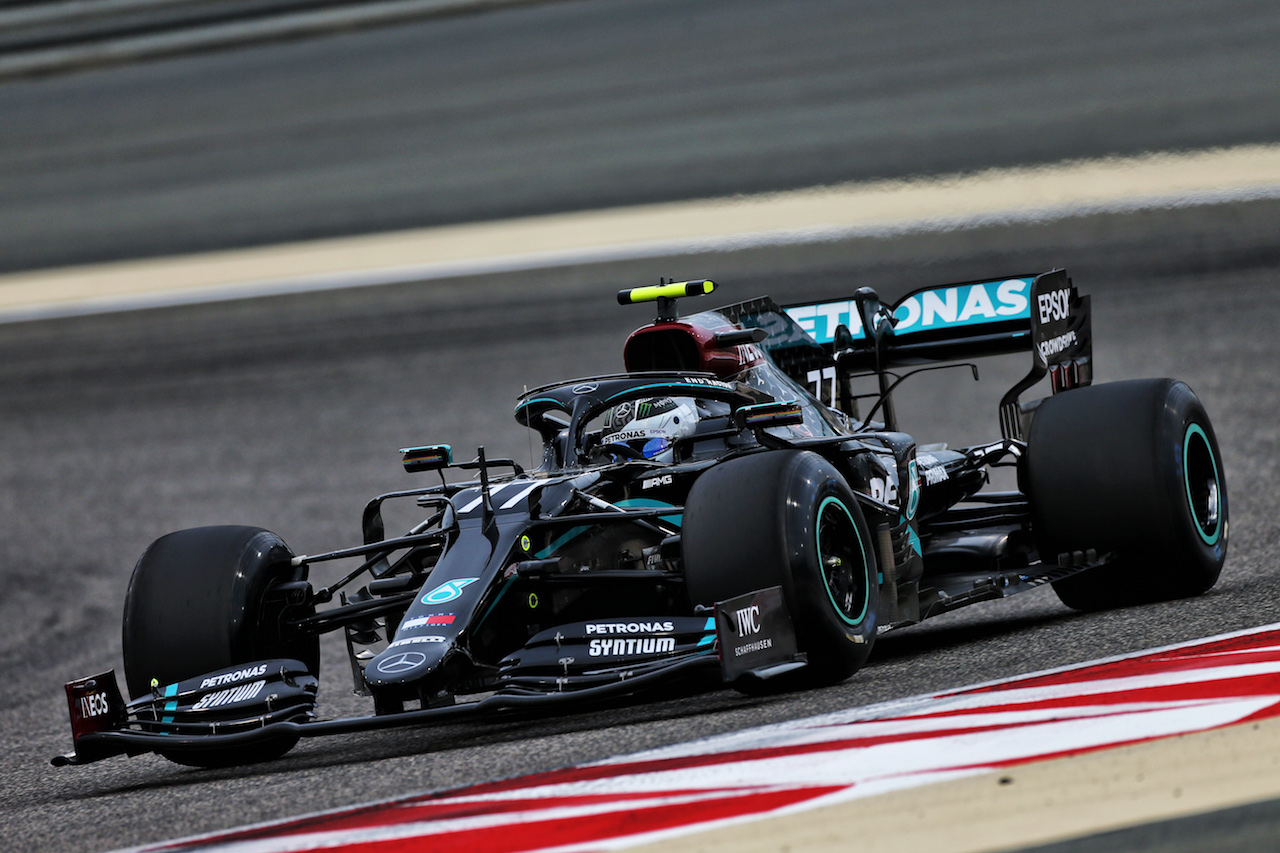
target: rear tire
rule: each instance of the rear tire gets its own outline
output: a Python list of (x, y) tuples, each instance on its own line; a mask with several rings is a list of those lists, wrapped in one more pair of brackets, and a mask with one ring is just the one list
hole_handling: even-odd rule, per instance
[(1111, 383), (1072, 390), (1045, 400), (1034, 415), (1020, 475), (1031, 504), (1037, 545), (1045, 562), (1055, 561), (1059, 553), (1094, 549), (1100, 554), (1114, 552), (1115, 562), (1053, 583), (1060, 600), (1078, 610), (1099, 610), (1193, 596), (1205, 592), (1216, 583), (1224, 563), (1228, 537), (1228, 503), (1221, 456), (1210, 420), (1196, 395), (1181, 381), (1158, 379)]
[[(126, 598), (123, 627), (123, 652), (126, 683), (133, 698), (150, 693), (152, 683), (168, 684), (224, 668), (271, 658), (290, 658), (302, 661), (315, 676), (319, 674), (319, 636), (287, 633), (281, 627), (284, 603), (267, 595), (273, 582), (292, 578), (291, 551), (277, 535), (255, 527), (223, 526), (183, 530), (159, 538), (146, 550), (135, 567)], [(273, 759), (287, 752), (298, 740), (294, 735), (244, 748), (161, 752), (176, 763), (207, 767), (236, 765)]]
[(808, 665), (777, 686), (785, 688), (835, 683), (850, 676), (865, 663), (875, 639), (878, 569), (866, 522), (849, 486), (836, 468), (813, 452), (769, 451), (722, 463), (701, 475), (689, 493), (682, 526), (682, 545), (687, 589), (693, 605), (707, 605), (770, 586), (781, 586), (800, 650), (808, 656)]

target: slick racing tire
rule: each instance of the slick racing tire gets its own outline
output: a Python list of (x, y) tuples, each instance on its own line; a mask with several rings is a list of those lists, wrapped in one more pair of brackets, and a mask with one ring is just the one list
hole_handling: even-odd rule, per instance
[(814, 453), (787, 450), (764, 452), (725, 462), (701, 474), (688, 495), (682, 525), (682, 545), (686, 585), (692, 604), (705, 606), (766, 587), (781, 586), (800, 650), (807, 655), (808, 666), (777, 680), (779, 689), (836, 683), (850, 676), (865, 663), (875, 638), (878, 568), (866, 522), (844, 477), (828, 462)]
[(1115, 555), (1113, 562), (1053, 583), (1060, 600), (1076, 610), (1099, 610), (1187, 597), (1204, 593), (1216, 583), (1225, 559), (1228, 537), (1228, 500), (1221, 455), (1211, 423), (1199, 399), (1186, 384), (1168, 378), (1110, 383), (1068, 391), (1044, 400), (1033, 417), (1026, 453), (1019, 474), (1031, 504), (1037, 546), (1044, 561), (1053, 564), (1061, 553), (1091, 550)]
[[(314, 676), (319, 674), (319, 642), (317, 634), (285, 634), (280, 624), (285, 602), (270, 595), (272, 582), (292, 579), (291, 552), (277, 535), (255, 527), (222, 526), (190, 529), (169, 534), (153, 542), (136, 564), (126, 598), (123, 626), (123, 655), (127, 687), (134, 698), (149, 693), (152, 683), (169, 684), (208, 672), (265, 659), (288, 658), (303, 661)], [(296, 734), (244, 748), (161, 752), (171, 761), (196, 766), (229, 766), (273, 759), (287, 752), (297, 741)], [(307, 615), (294, 607), (290, 616)]]

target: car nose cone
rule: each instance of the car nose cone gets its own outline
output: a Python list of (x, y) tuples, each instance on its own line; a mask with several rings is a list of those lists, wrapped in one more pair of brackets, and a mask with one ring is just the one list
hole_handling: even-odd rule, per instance
[(363, 672), (366, 685), (373, 687), (410, 684), (426, 677), (436, 669), (453, 648), (453, 644), (443, 637), (433, 638), (441, 641), (427, 643), (408, 648), (403, 647), (390, 647), (368, 661)]

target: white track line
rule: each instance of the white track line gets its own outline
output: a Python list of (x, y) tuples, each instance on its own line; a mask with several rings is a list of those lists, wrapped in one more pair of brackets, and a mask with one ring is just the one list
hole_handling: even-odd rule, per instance
[(1258, 145), (1184, 153), (1167, 153), (991, 170), (972, 174), (840, 185), (769, 194), (649, 205), (413, 230), (332, 240), (25, 273), (0, 278), (0, 323), (457, 277), (531, 269), (792, 244), (803, 244), (1062, 219), (1094, 214), (1218, 204), (1280, 198), (1280, 145)]

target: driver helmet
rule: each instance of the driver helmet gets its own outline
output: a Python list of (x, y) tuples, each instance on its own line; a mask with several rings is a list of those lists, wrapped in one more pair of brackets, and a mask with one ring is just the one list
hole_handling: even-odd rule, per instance
[(681, 439), (693, 435), (698, 422), (698, 408), (695, 399), (676, 397), (659, 397), (619, 403), (604, 415), (602, 445), (624, 445), (648, 459), (660, 462), (673, 462), (676, 443)]

